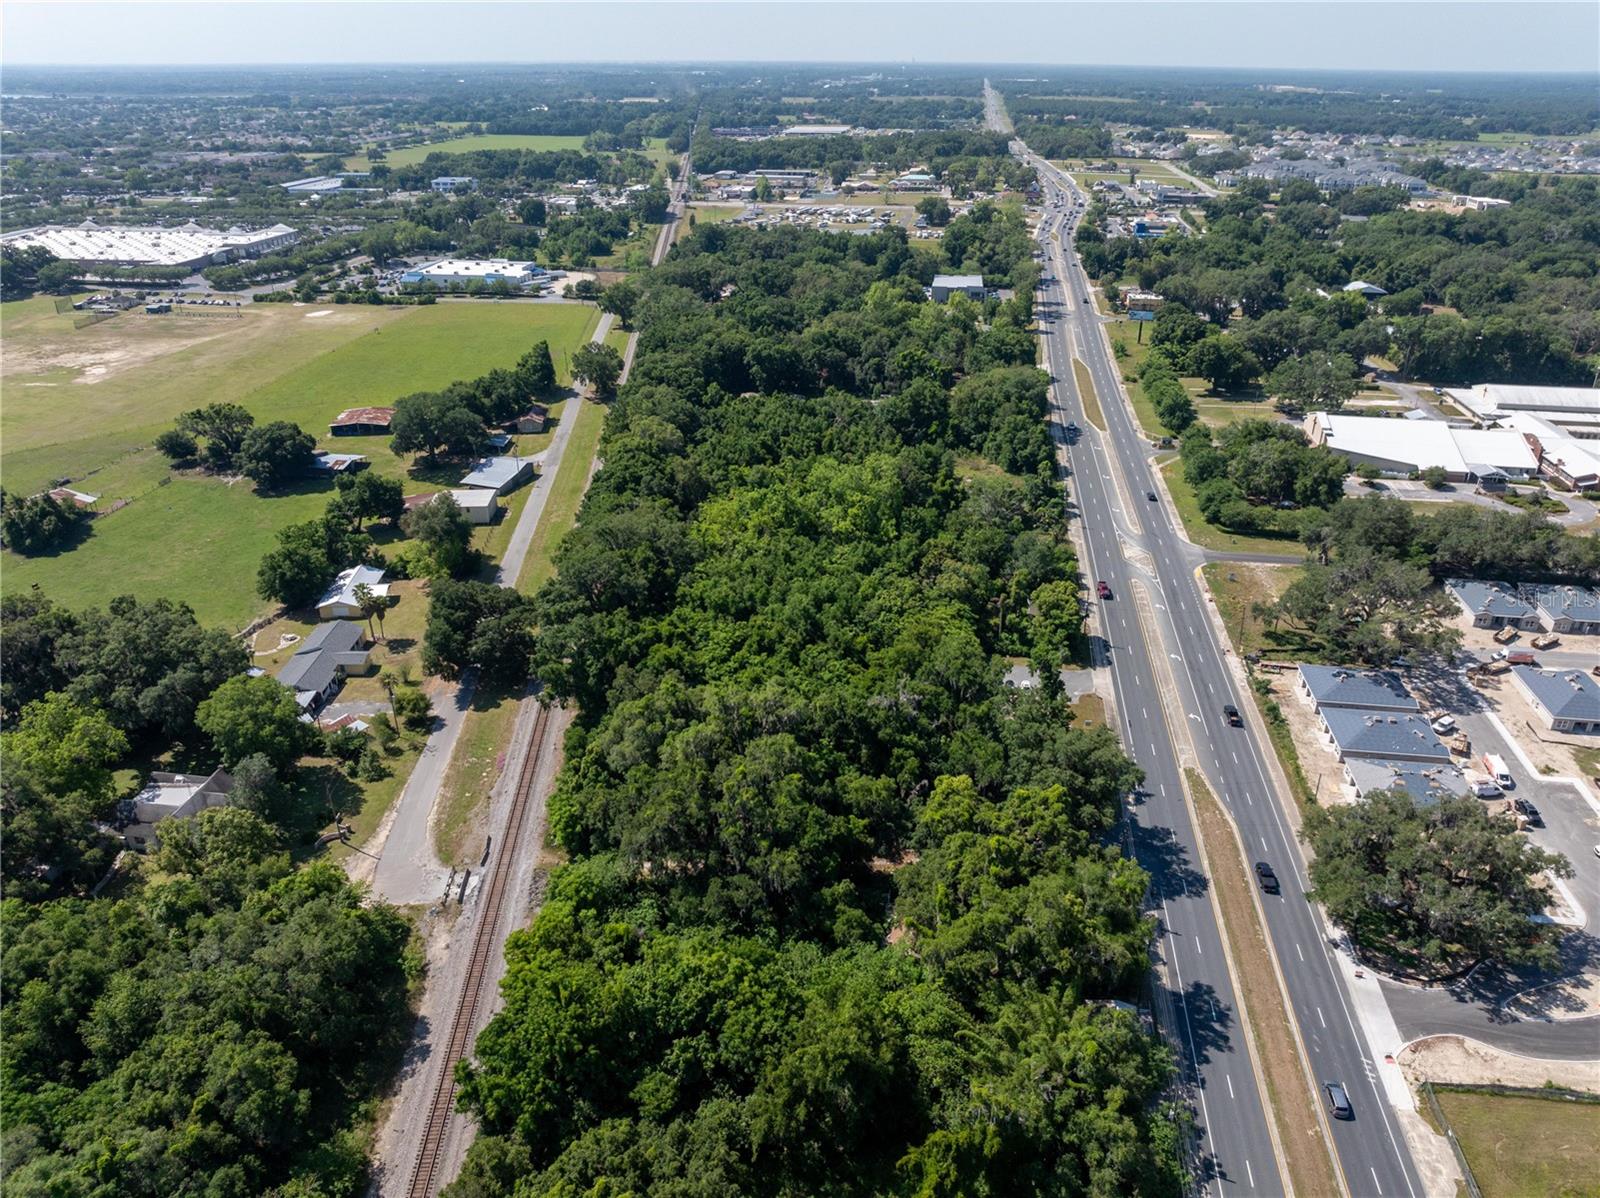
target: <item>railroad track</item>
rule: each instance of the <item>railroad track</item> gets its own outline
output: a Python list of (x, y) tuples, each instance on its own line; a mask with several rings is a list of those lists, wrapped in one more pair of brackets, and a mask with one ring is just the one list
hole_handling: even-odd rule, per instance
[(419, 1145), (407, 1193), (408, 1198), (433, 1198), (446, 1132), (454, 1107), (456, 1066), (469, 1050), (484, 997), (484, 981), (490, 961), (501, 943), (500, 932), (514, 857), (526, 834), (536, 776), (550, 711), (541, 703), (536, 714), (532, 735), (518, 777), (505, 827), (488, 865), (487, 886), (477, 918), (467, 972), (438, 1065), (425, 1128)]

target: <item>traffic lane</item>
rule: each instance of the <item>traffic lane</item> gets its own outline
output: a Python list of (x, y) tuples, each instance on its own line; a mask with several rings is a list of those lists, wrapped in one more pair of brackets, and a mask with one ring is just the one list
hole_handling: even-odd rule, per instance
[[(1340, 1080), (1354, 1093), (1365, 1090), (1379, 1114), (1378, 1126), (1341, 1122), (1333, 1130), (1333, 1142), (1352, 1184), (1361, 1180), (1361, 1162), (1379, 1193), (1416, 1193), (1409, 1156), (1398, 1143), (1387, 1105), (1365, 1051), (1365, 1042), (1356, 1029), (1343, 988), (1336, 977), (1315, 919), (1307, 904), (1300, 912), (1302, 919), (1275, 920), (1269, 912), (1268, 927), (1281, 951), (1281, 934), (1272, 925), (1281, 922), (1298, 924), (1296, 944), (1314, 934), (1323, 956), (1321, 969), (1313, 963), (1298, 985), (1286, 977), (1303, 1038), (1315, 1032), (1317, 1047), (1306, 1048), (1315, 1065), (1334, 1068), (1341, 1076), (1327, 1080)], [(1133, 449), (1134, 436), (1109, 368), (1103, 344), (1093, 336), (1083, 355), (1098, 389), (1105, 386), (1106, 402), (1102, 405), (1112, 437), (1127, 451)], [(1260, 761), (1260, 750), (1247, 730), (1243, 731), (1247, 758), (1241, 760), (1231, 748), (1228, 755), (1234, 764), (1231, 772), (1218, 754), (1214, 756), (1215, 778), (1237, 771), (1232, 783), (1251, 795), (1258, 784), (1264, 796), (1271, 796)], [(1300, 870), (1273, 800), (1259, 806), (1272, 808), (1274, 828), (1254, 830), (1265, 850), (1272, 853), (1274, 844), (1298, 879)], [(1208, 687), (1228, 696), (1233, 693), (1232, 681), (1221, 668), (1220, 650), (1212, 662)], [(1184, 578), (1173, 578), (1178, 587), (1191, 591), (1194, 612), (1202, 600), (1187, 571)], [(1216, 643), (1208, 620), (1204, 629), (1195, 629), (1197, 646)], [(1123, 466), (1143, 461), (1143, 453), (1123, 453)], [(1327, 1027), (1327, 1009), (1336, 1005), (1333, 1028)], [(1309, 1021), (1315, 1012), (1319, 1025), (1313, 1030)], [(1249, 771), (1259, 775), (1259, 783), (1245, 776)]]
[[(1091, 572), (1112, 587), (1113, 599), (1097, 602), (1100, 629), (1105, 638), (1129, 753), (1146, 771), (1145, 800), (1131, 813), (1137, 856), (1153, 876), (1153, 890), (1160, 899), (1163, 951), (1172, 973), (1167, 995), (1180, 1017), (1179, 1039), (1185, 1077), (1197, 1085), (1206, 1182), (1245, 1191), (1280, 1192), (1281, 1186), (1263, 1104), (1249, 1057), (1236, 1048), (1232, 1033), (1237, 1008), (1204, 878), (1188, 864), (1198, 858), (1162, 708), (1148, 706), (1154, 679), (1134, 613), (1117, 595), (1131, 601), (1130, 572), (1104, 522), (1085, 519), (1085, 542)], [(1067, 449), (1080, 505), (1085, 512), (1105, 509), (1108, 488), (1096, 469), (1080, 470), (1081, 457), (1093, 445), (1096, 434), (1086, 433), (1087, 441)], [(1054, 419), (1073, 418), (1072, 409), (1058, 400), (1051, 405)], [(1063, 384), (1059, 392), (1081, 401), (1071, 384)]]

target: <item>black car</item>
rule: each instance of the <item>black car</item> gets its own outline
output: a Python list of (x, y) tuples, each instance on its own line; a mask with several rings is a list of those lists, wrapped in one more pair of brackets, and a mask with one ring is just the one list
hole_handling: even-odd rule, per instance
[(1157, 492), (1151, 490), (1147, 492), (1147, 500), (1151, 502), (1158, 502)]
[(1229, 704), (1224, 706), (1223, 711), (1226, 721), (1231, 726), (1238, 727), (1242, 727), (1242, 718), (1238, 710), (1234, 705)]
[(1511, 800), (1511, 806), (1518, 814), (1525, 818), (1530, 826), (1543, 827), (1544, 822), (1537, 808), (1527, 799), (1519, 797)]
[(1264, 862), (1257, 862), (1254, 867), (1261, 889), (1266, 893), (1276, 895), (1280, 893), (1280, 884), (1278, 879), (1270, 866)]
[(1353, 1108), (1342, 1084), (1336, 1081), (1326, 1081), (1323, 1086), (1328, 1100), (1331, 1112), (1336, 1119), (1349, 1120), (1354, 1119)]

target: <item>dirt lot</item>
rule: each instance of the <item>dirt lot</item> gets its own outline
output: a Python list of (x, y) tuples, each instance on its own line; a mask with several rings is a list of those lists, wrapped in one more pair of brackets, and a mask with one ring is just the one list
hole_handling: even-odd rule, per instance
[(1488, 1084), (1541, 1087), (1549, 1080), (1567, 1088), (1600, 1094), (1600, 1061), (1541, 1060), (1499, 1050), (1477, 1041), (1454, 1035), (1443, 1035), (1415, 1041), (1402, 1050), (1396, 1060), (1413, 1086), (1425, 1080), (1437, 1083)]
[(1317, 802), (1327, 804), (1351, 803), (1355, 801), (1354, 789), (1346, 783), (1343, 768), (1322, 731), (1318, 714), (1298, 685), (1298, 672), (1286, 672), (1274, 675), (1266, 675), (1273, 695), (1287, 721), (1302, 770)]

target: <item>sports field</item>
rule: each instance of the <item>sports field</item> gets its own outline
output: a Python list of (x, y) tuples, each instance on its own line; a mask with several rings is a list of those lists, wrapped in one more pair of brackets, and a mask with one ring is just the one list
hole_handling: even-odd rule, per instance
[[(99, 606), (120, 593), (186, 600), (204, 622), (240, 627), (265, 608), (253, 591), (256, 566), (280, 527), (321, 514), (332, 484), (312, 481), (282, 496), (260, 497), (247, 484), (172, 472), (149, 444), (183, 410), (221, 401), (242, 403), (261, 422), (290, 419), (317, 437), (320, 446), (367, 454), (378, 472), (403, 479), (408, 493), (436, 489), (454, 478), (411, 469), (388, 450), (386, 437), (330, 437), (327, 424), (344, 407), (382, 403), (511, 364), (537, 340), (548, 339), (563, 383), (570, 352), (592, 334), (599, 313), (586, 304), (447, 302), (425, 307), (254, 305), (235, 319), (128, 314), (78, 331), (43, 298), (0, 306), (7, 350), (0, 372), (6, 400), (0, 413), (0, 473), (9, 492), (27, 494), (61, 478), (99, 497), (102, 512), (121, 499), (129, 504), (94, 520), (89, 538), (60, 555), (30, 558), (5, 553), (0, 584), (9, 593), (35, 584), (67, 607)], [(528, 437), (528, 453), (548, 438)]]

